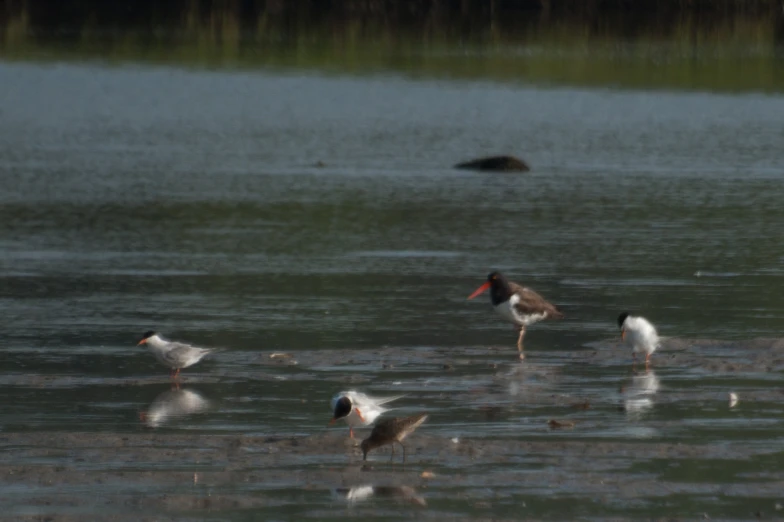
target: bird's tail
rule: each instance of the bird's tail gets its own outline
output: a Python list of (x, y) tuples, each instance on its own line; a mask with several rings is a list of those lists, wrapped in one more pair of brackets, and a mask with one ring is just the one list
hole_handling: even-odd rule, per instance
[(385, 397), (380, 397), (374, 398), (374, 399), (378, 405), (383, 405), (393, 401), (397, 400), (406, 396), (408, 394), (401, 394), (401, 395)]

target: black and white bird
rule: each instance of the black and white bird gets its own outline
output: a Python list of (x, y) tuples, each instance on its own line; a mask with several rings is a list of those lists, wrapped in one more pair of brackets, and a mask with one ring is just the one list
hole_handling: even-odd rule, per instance
[(524, 359), (523, 348), (523, 338), (527, 327), (537, 322), (547, 319), (561, 319), (565, 316), (557, 307), (546, 300), (540, 295), (531, 289), (507, 280), (505, 276), (499, 272), (492, 272), (487, 276), (487, 281), (473, 292), (467, 299), (472, 299), (489, 289), (491, 302), (496, 312), (504, 318), (519, 327), (519, 335), (517, 345), (520, 359)]
[(636, 363), (636, 353), (645, 353), (646, 370), (649, 367), (650, 357), (658, 347), (660, 343), (660, 339), (655, 328), (649, 321), (642, 317), (637, 316), (633, 316), (628, 312), (623, 312), (618, 317), (618, 325), (621, 330), (621, 336), (624, 343), (632, 349), (633, 357)]
[(209, 349), (195, 347), (191, 345), (183, 343), (164, 340), (159, 334), (153, 331), (147, 331), (137, 345), (146, 345), (158, 361), (162, 364), (170, 368), (170, 377), (177, 378), (181, 369), (189, 367), (199, 362), (203, 357), (213, 351)]
[(333, 413), (333, 417), (329, 424), (344, 418), (350, 429), (350, 437), (354, 438), (353, 428), (357, 426), (367, 426), (373, 423), (382, 414), (389, 409), (382, 406), (403, 397), (404, 395), (385, 397), (371, 397), (363, 393), (351, 390), (352, 391), (341, 391), (332, 398), (331, 402), (331, 406)]

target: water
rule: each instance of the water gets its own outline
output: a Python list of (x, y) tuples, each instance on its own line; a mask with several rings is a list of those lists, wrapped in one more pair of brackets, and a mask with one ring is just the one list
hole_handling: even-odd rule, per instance
[[(740, 519), (776, 515), (782, 489), (780, 378), (784, 351), (778, 338), (784, 313), (781, 185), (784, 100), (779, 93), (635, 90), (406, 76), (391, 68), (366, 74), (324, 74), (316, 68), (186, 69), (168, 64), (17, 60), (0, 62), (0, 311), (4, 319), (0, 425), (7, 496), (1, 502), (9, 515), (138, 516), (164, 513), (201, 518), (449, 518), (700, 517)], [(374, 471), (360, 471), (358, 453), (344, 440), (345, 426), (328, 428), (330, 396), (349, 387), (382, 394), (409, 393), (397, 403), (401, 415), (427, 409), (431, 418), (410, 440), (408, 466), (391, 468), (383, 451), (372, 458)], [(567, 320), (533, 326), (526, 335), (526, 363), (516, 363), (515, 332), (493, 314), (486, 300), (465, 300), (494, 268), (534, 288), (564, 309)], [(165, 371), (137, 342), (145, 330), (223, 350), (183, 374), (182, 392), (172, 393)], [(630, 354), (617, 346), (616, 315), (627, 308), (645, 314), (668, 339), (654, 358), (654, 373), (632, 375)], [(486, 154), (516, 154), (532, 165), (530, 174), (491, 174), (453, 170), (452, 164)], [(139, 421), (156, 399), (191, 414), (165, 420), (153, 430)], [(549, 419), (574, 421), (573, 428), (549, 430)], [(729, 408), (728, 392), (739, 393), (739, 405)]]

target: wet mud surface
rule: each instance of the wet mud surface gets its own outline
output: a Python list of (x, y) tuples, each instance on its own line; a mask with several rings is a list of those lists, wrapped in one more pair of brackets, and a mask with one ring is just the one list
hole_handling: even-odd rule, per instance
[[(181, 385), (155, 396), (133, 428), (123, 432), (59, 430), (45, 432), (9, 431), (0, 432), (0, 505), (19, 520), (77, 520), (81, 519), (148, 520), (187, 517), (243, 520), (255, 517), (361, 518), (371, 512), (392, 518), (416, 515), (420, 520), (462, 516), (474, 519), (558, 518), (566, 512), (575, 518), (634, 518), (648, 512), (667, 519), (724, 519), (775, 518), (784, 516), (784, 454), (781, 450), (783, 339), (761, 339), (745, 342), (668, 339), (654, 357), (653, 369), (631, 368), (631, 358), (610, 340), (566, 352), (530, 351), (524, 363), (516, 362), (514, 349), (467, 347), (459, 351), (386, 348), (372, 354), (338, 350), (296, 352), (290, 357), (269, 357), (270, 353), (228, 354), (230, 372), (210, 371), (210, 379), (195, 371), (185, 376)], [(296, 411), (287, 419), (281, 409), (278, 428), (206, 430), (194, 422), (217, 414), (231, 402), (205, 399), (196, 389), (241, 378), (240, 366), (258, 381), (291, 382), (302, 387), (315, 380), (339, 381), (340, 368), (354, 367), (357, 387), (381, 381), (407, 394), (399, 409), (426, 409), (432, 418), (407, 440), (408, 461), (389, 461), (389, 447), (375, 450), (364, 463), (357, 443), (370, 431), (358, 429), (358, 440), (349, 439), (345, 427), (326, 429), (327, 412), (318, 404), (325, 417), (298, 425)], [(75, 377), (4, 376), (18, 386), (68, 388)], [(127, 379), (114, 385), (132, 388), (161, 386), (161, 378)], [(731, 391), (739, 398), (733, 405), (728, 399)]]

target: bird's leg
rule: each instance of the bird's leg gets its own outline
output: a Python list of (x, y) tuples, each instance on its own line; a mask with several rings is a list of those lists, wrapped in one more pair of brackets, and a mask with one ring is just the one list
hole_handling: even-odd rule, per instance
[(353, 430), (353, 427), (350, 427), (350, 438), (352, 439), (356, 438), (354, 436)]
[(391, 446), (391, 450), (390, 463), (391, 461), (392, 463), (395, 451), (394, 441), (393, 444)]
[(650, 359), (651, 354), (650, 353), (646, 355), (645, 361), (646, 373), (649, 369)]
[(633, 362), (632, 371), (634, 372), (636, 369), (636, 364), (637, 360), (636, 356), (636, 352), (633, 352)]
[(180, 368), (177, 368), (174, 374), (174, 377), (175, 379), (179, 377), (180, 372)]
[(405, 447), (402, 442), (398, 442), (401, 446), (403, 454), (403, 464), (405, 464), (406, 460), (406, 451)]
[(525, 357), (523, 353), (523, 339), (525, 332), (525, 326), (521, 326), (520, 329), (519, 338), (518, 336), (517, 346), (520, 360), (523, 360)]

